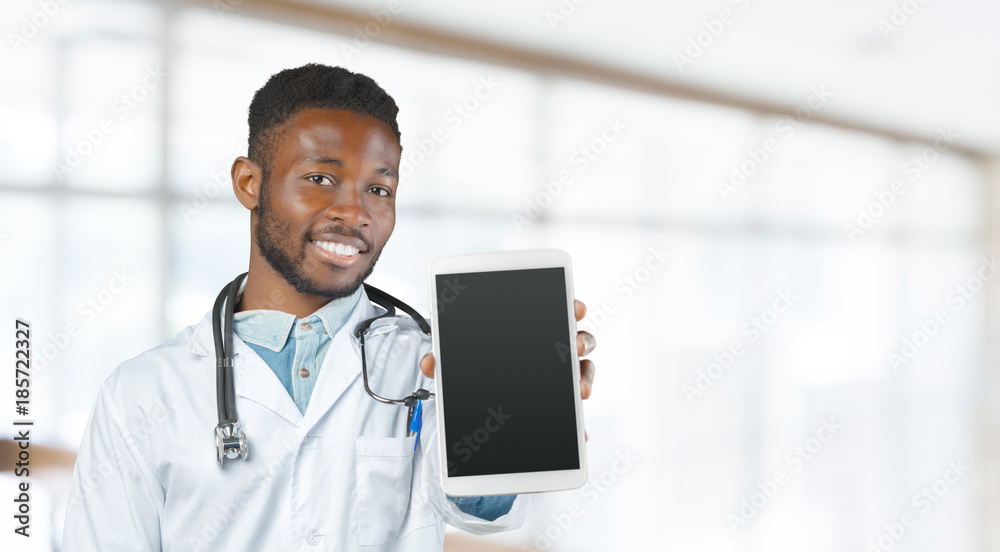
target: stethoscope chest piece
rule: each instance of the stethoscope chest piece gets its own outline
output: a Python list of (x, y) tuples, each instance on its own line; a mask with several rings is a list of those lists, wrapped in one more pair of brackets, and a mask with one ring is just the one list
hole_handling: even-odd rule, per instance
[(223, 465), (224, 459), (235, 459), (241, 456), (245, 460), (248, 455), (248, 447), (245, 434), (240, 429), (238, 421), (234, 424), (230, 424), (220, 425), (216, 427), (217, 458), (220, 469)]

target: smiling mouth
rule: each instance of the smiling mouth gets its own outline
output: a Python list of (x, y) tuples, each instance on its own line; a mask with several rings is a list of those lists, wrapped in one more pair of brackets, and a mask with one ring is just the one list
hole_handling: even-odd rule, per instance
[(312, 243), (321, 249), (328, 252), (342, 257), (351, 258), (357, 257), (361, 252), (358, 248), (350, 245), (334, 241), (321, 241), (313, 240)]

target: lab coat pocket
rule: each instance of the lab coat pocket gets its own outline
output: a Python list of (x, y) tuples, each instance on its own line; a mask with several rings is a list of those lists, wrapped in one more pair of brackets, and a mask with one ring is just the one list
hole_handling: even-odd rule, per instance
[(417, 437), (393, 438), (365, 437), (356, 438), (357, 484), (357, 496), (356, 511), (360, 545), (379, 545), (403, 538), (414, 530), (432, 524), (435, 520), (418, 504), (411, 504), (413, 493), (414, 447)]

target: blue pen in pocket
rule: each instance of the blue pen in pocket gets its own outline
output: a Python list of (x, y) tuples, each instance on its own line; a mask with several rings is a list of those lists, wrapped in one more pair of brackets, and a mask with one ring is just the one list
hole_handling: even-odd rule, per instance
[(422, 423), (422, 401), (418, 400), (410, 420), (409, 431), (415, 433), (416, 437), (414, 445), (414, 451), (416, 450), (417, 444), (419, 441), (419, 436)]

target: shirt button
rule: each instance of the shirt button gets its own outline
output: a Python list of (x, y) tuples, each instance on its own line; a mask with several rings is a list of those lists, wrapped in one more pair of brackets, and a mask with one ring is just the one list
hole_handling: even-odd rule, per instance
[(305, 539), (306, 543), (311, 545), (315, 545), (319, 544), (322, 540), (323, 534), (318, 534), (315, 530), (311, 530), (306, 534)]
[(301, 324), (300, 327), (302, 330), (307, 331), (311, 330), (312, 326), (308, 323), (307, 322)]
[(303, 378), (308, 378), (310, 374), (309, 370), (304, 368), (300, 370), (299, 375)]

